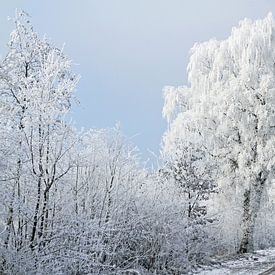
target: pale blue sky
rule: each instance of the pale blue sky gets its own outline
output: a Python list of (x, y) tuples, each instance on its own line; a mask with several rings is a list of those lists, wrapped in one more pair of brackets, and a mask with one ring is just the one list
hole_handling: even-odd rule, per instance
[(9, 38), (9, 34), (12, 29), (12, 23), (7, 21), (7, 16), (13, 16), (15, 8), (23, 9), (31, 15), (35, 29), (41, 34), (46, 34), (57, 46), (61, 46), (65, 41), (65, 51), (77, 65), (74, 70), (81, 74), (81, 80), (78, 86), (77, 95), (82, 105), (73, 109), (76, 126), (88, 128), (93, 127), (99, 128), (113, 126), (117, 121), (121, 121), (123, 132), (128, 136), (138, 135), (133, 138), (133, 142), (140, 148), (144, 155), (148, 157), (147, 148), (158, 153), (162, 135), (166, 128), (166, 124), (161, 115), (163, 102), (162, 95), (162, 88), (166, 85), (179, 85), (186, 84), (186, 69), (190, 47), (197, 41), (203, 41), (214, 37), (221, 39), (229, 35), (232, 26), (237, 25), (239, 20), (245, 17), (256, 18), (264, 17), (270, 10), (275, 15), (275, 0), (269, 0), (43, 0), (20, 0), (8, 0), (0, 2), (0, 52), (3, 56), (5, 49), (5, 45)]

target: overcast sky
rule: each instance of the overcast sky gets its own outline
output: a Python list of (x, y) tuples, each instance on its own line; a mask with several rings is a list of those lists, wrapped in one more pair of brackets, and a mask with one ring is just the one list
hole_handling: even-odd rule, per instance
[(162, 95), (162, 88), (166, 85), (181, 85), (186, 84), (186, 67), (188, 62), (189, 50), (195, 42), (204, 41), (214, 37), (218, 39), (226, 38), (230, 33), (232, 27), (238, 24), (239, 20), (245, 17), (254, 18), (263, 18), (270, 10), (275, 16), (275, 0), (46, 0), (42, 1), (32, 0), (9, 0), (0, 2), (0, 53), (3, 57), (6, 50), (5, 46), (9, 38), (9, 34), (13, 27), (11, 22), (6, 21), (8, 16), (13, 16), (16, 8), (25, 10), (31, 15), (33, 24), (37, 32), (47, 35), (57, 46), (61, 46), (65, 43), (65, 51), (77, 65), (73, 69), (82, 76), (76, 93), (82, 105), (73, 108), (74, 119), (77, 126), (88, 128), (110, 127), (120, 120), (124, 134), (128, 136), (138, 135), (133, 138), (133, 142), (140, 148), (144, 156), (148, 156), (147, 149), (158, 153), (162, 135), (166, 128), (166, 124), (161, 115), (163, 102)]

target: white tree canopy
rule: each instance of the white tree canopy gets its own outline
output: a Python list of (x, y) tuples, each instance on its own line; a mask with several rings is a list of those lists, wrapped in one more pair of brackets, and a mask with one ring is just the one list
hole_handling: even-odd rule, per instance
[[(188, 77), (190, 84), (190, 88), (177, 88), (169, 87), (164, 89), (165, 103), (163, 114), (169, 123), (169, 128), (164, 137), (164, 152), (173, 152), (173, 147), (179, 139), (185, 140), (203, 137), (203, 141), (213, 155), (224, 156), (225, 164), (230, 165), (225, 169), (231, 169), (230, 159), (238, 162), (238, 172), (242, 178), (252, 177), (262, 171), (271, 171), (275, 162), (275, 135), (275, 118), (274, 114), (275, 92), (275, 80), (274, 76), (275, 58), (274, 22), (270, 13), (266, 18), (254, 22), (248, 19), (241, 21), (238, 28), (233, 28), (231, 35), (226, 40), (220, 41), (213, 40), (199, 44), (195, 44), (191, 51), (190, 61), (188, 67)], [(255, 152), (258, 160), (253, 161)]]
[(218, 180), (223, 187), (228, 188), (228, 183), (243, 190), (243, 227), (244, 237), (239, 251), (245, 252), (252, 248), (255, 223), (260, 207), (263, 192), (271, 178), (274, 171), (275, 159), (275, 46), (275, 28), (272, 15), (268, 14), (266, 18), (254, 22), (246, 18), (239, 23), (239, 27), (233, 28), (230, 36), (226, 39), (221, 41), (213, 40), (195, 45), (192, 49), (188, 70), (189, 88), (166, 88), (164, 92), (165, 96), (165, 105), (162, 114), (167, 118), (169, 125), (168, 129), (163, 139), (163, 151), (166, 156), (173, 156), (181, 143), (191, 143), (196, 147), (204, 148), (215, 161), (219, 174)]

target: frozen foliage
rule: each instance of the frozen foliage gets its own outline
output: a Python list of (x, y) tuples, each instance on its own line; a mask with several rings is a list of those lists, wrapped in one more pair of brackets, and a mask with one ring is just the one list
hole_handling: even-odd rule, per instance
[[(216, 198), (216, 212), (225, 211), (226, 217), (222, 218), (221, 230), (231, 231), (231, 242), (237, 242), (233, 246), (240, 252), (252, 251), (255, 244), (254, 237), (266, 232), (267, 228), (261, 226), (263, 216), (272, 217), (273, 202), (268, 200), (272, 197), (270, 190), (274, 173), (275, 155), (275, 137), (274, 133), (275, 119), (274, 113), (275, 109), (275, 83), (274, 72), (275, 56), (274, 23), (271, 13), (265, 19), (254, 21), (246, 19), (240, 22), (239, 28), (233, 28), (232, 32), (228, 39), (221, 41), (211, 40), (205, 43), (197, 44), (192, 48), (190, 62), (188, 66), (188, 77), (190, 84), (190, 88), (166, 88), (164, 93), (165, 97), (165, 104), (163, 115), (168, 119), (169, 128), (163, 139), (164, 146), (163, 150), (165, 155), (169, 157), (175, 155), (180, 144), (190, 144), (205, 151), (205, 165), (215, 166), (212, 171), (216, 173), (215, 179), (220, 188), (220, 194)], [(274, 241), (274, 232), (269, 243)], [(264, 204), (270, 204), (268, 209)], [(232, 222), (237, 223), (231, 227)], [(224, 234), (221, 238), (227, 238)], [(231, 209), (227, 210), (230, 204)]]
[[(8, 53), (0, 64), (0, 183), (0, 274), (108, 274), (139, 273), (156, 274), (180, 274), (189, 270), (207, 254), (207, 246), (201, 244), (194, 227), (186, 226), (193, 221), (186, 214), (186, 203), (178, 187), (172, 186), (170, 180), (163, 176), (162, 171), (149, 171), (144, 168), (138, 157), (138, 152), (122, 134), (119, 128), (91, 130), (80, 132), (76, 131), (69, 121), (68, 116), (78, 78), (71, 70), (71, 62), (64, 53), (35, 32), (30, 24), (28, 15), (19, 11), (14, 19), (15, 29), (12, 33)], [(194, 201), (194, 214), (204, 216), (205, 208)]]
[(26, 13), (18, 12), (14, 20), (15, 28), (11, 35), (8, 53), (0, 64), (0, 274), (185, 274), (206, 263), (215, 254), (253, 249), (253, 244), (264, 247), (274, 244), (274, 186), (272, 182), (274, 166), (274, 61), (273, 21), (271, 15), (259, 22), (243, 21), (227, 40), (219, 42), (214, 40), (194, 46), (188, 69), (190, 87), (166, 87), (163, 114), (168, 120), (168, 129), (164, 136), (161, 160), (163, 165), (154, 171), (146, 169), (140, 160), (138, 151), (121, 132), (118, 125), (111, 129), (93, 129), (78, 132), (67, 119), (79, 77), (72, 72), (72, 63), (64, 53), (35, 32)]
[(193, 262), (199, 261), (206, 256), (210, 249), (207, 245), (209, 241), (207, 229), (215, 220), (207, 215), (207, 202), (210, 198), (212, 194), (216, 192), (216, 185), (211, 174), (209, 167), (205, 166), (205, 152), (198, 148), (194, 148), (191, 143), (187, 144), (177, 144), (177, 149), (169, 159), (165, 158), (165, 166), (163, 169), (163, 175), (171, 184), (170, 188), (176, 188), (177, 191), (182, 201), (183, 206), (183, 216), (186, 220), (184, 227), (187, 239), (186, 250), (188, 261)]

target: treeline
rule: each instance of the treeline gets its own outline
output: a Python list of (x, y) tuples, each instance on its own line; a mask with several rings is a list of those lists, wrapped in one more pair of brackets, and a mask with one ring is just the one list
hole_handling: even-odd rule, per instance
[[(163, 140), (159, 167), (152, 171), (144, 167), (137, 150), (121, 132), (119, 128), (77, 131), (68, 118), (74, 98), (74, 93), (79, 77), (72, 72), (72, 64), (64, 52), (36, 34), (25, 12), (18, 12), (14, 20), (15, 29), (11, 34), (8, 53), (0, 62), (0, 241), (0, 274), (185, 274), (207, 262), (212, 255), (247, 252), (259, 247), (266, 247), (275, 243), (274, 204), (272, 200), (272, 177), (274, 170), (274, 141), (272, 127), (274, 112), (274, 103), (270, 100), (272, 85), (263, 81), (274, 71), (266, 71), (259, 78), (262, 86), (246, 82), (245, 73), (240, 72), (243, 60), (226, 71), (226, 64), (217, 70), (214, 56), (227, 54), (229, 49), (216, 42), (199, 45), (194, 50), (189, 67), (191, 92), (184, 88), (168, 88), (165, 93), (164, 115), (168, 118), (169, 126)], [(268, 25), (273, 21), (269, 17), (256, 25), (245, 21), (239, 30), (253, 30), (257, 27), (269, 33)], [(242, 79), (242, 90), (235, 88), (238, 99), (229, 96), (229, 71), (239, 79), (233, 82), (236, 88)], [(227, 82), (222, 78), (219, 83), (213, 71), (227, 75)], [(273, 53), (273, 45), (263, 40), (264, 49)], [(242, 49), (254, 53), (243, 41)], [(258, 43), (265, 35), (261, 35), (254, 45), (259, 50)], [(247, 102), (247, 93), (251, 93), (251, 102)], [(221, 97), (217, 96), (219, 89), (224, 90)], [(231, 101), (222, 101), (228, 95)], [(260, 61), (264, 64), (266, 53)]]

